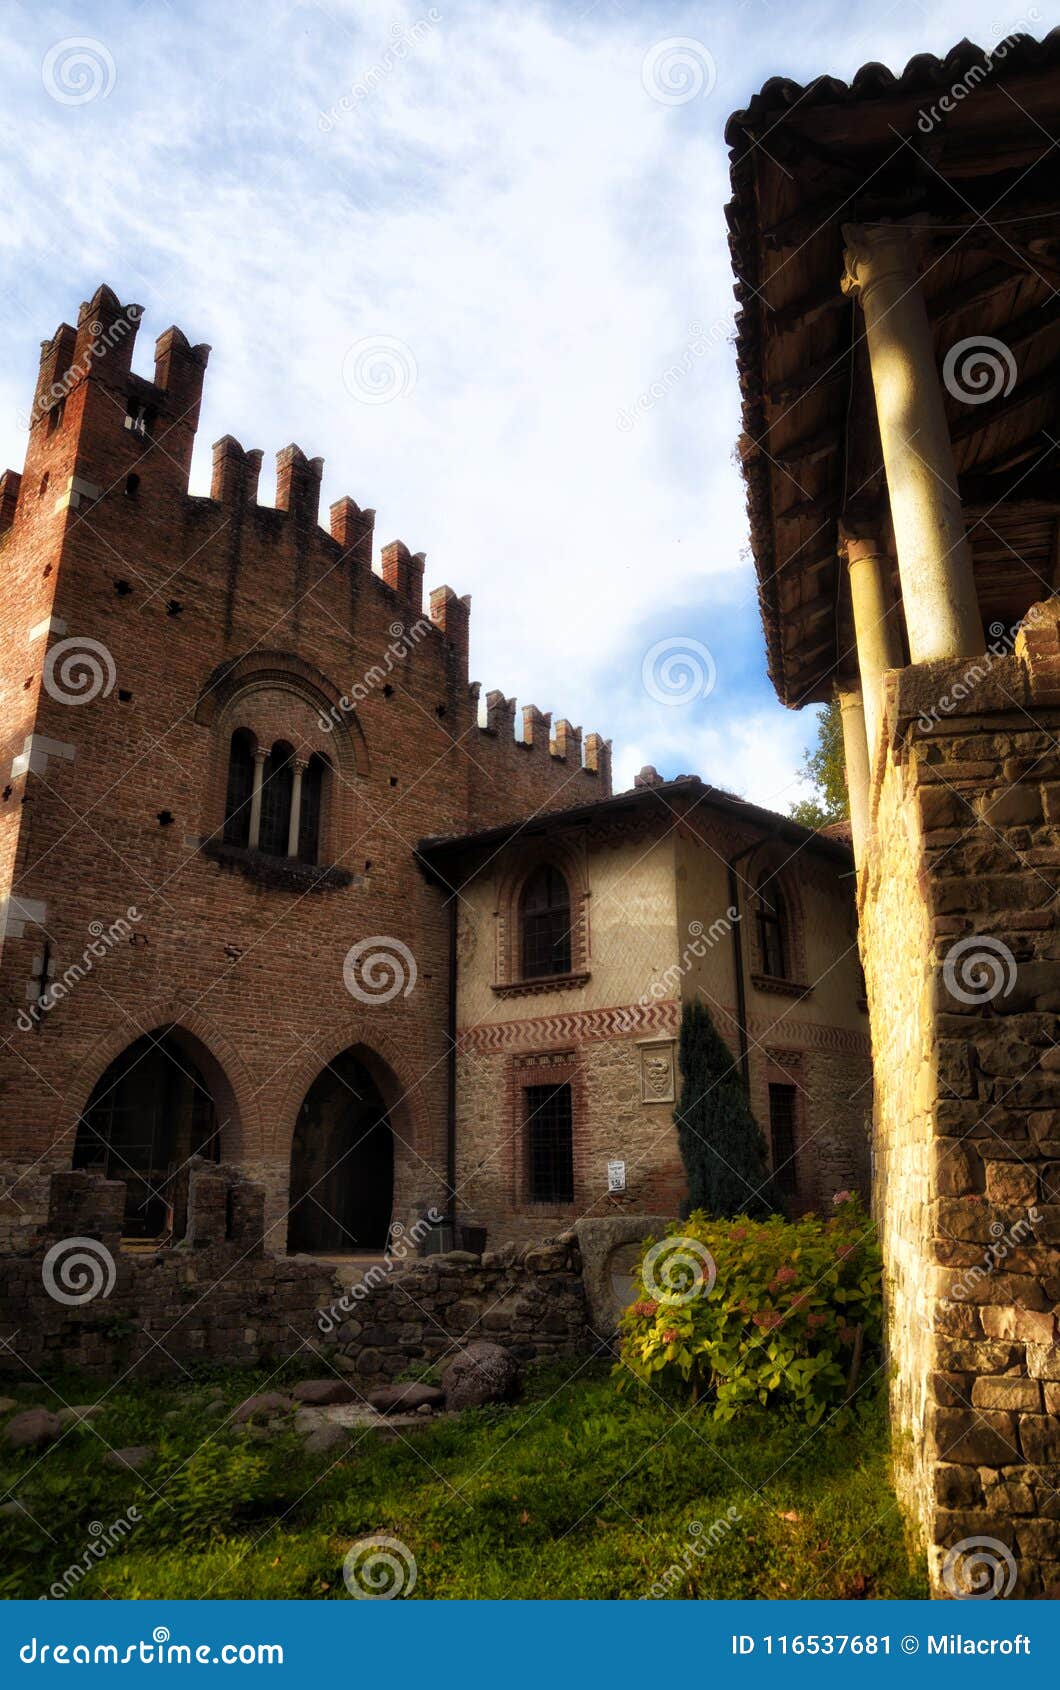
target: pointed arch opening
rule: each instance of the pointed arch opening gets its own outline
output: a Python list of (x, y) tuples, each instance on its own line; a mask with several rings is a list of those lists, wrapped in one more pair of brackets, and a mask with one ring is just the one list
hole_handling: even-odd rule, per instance
[(233, 1124), (234, 1098), (220, 1065), (201, 1042), (181, 1027), (157, 1028), (132, 1042), (109, 1064), (96, 1083), (77, 1121), (72, 1167), (100, 1171), (109, 1179), (124, 1180), (127, 1190), (123, 1235), (130, 1239), (167, 1242), (182, 1238), (186, 1229), (189, 1162), (194, 1155), (217, 1161)]
[(375, 1253), (385, 1250), (390, 1233), (394, 1196), (394, 1137), (380, 1067), (359, 1047), (351, 1047), (325, 1066), (307, 1092), (300, 1109), (292, 1142), (288, 1247), (291, 1252), (329, 1254)]

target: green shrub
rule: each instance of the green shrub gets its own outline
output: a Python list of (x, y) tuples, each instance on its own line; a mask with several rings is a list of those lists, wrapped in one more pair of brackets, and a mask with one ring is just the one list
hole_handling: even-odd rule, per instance
[(716, 1221), (697, 1213), (675, 1226), (671, 1237), (647, 1247), (640, 1268), (640, 1296), (622, 1316), (619, 1369), (652, 1384), (690, 1383), (695, 1398), (712, 1397), (716, 1419), (727, 1420), (748, 1403), (786, 1405), (813, 1426), (831, 1411), (842, 1411), (867, 1358), (880, 1346), (882, 1331), (882, 1266), (874, 1229), (857, 1198), (841, 1192), (829, 1220), (814, 1215), (792, 1222), (781, 1219)]

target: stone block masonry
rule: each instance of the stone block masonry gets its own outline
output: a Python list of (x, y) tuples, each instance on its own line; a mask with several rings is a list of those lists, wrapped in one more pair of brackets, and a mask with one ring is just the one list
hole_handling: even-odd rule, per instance
[(948, 1595), (967, 1540), (986, 1537), (1006, 1593), (1032, 1595), (1054, 1590), (1060, 1580), (1060, 939), (1058, 931), (1060, 740), (1060, 600), (1037, 607), (1015, 649), (969, 686), (966, 661), (923, 665), (887, 676), (888, 731), (878, 757), (872, 801), (874, 836), (861, 879), (862, 943), (875, 1039), (877, 1206), (889, 1269), (889, 1324), (902, 1499), (927, 1535), (936, 1590)]
[(378, 1262), (354, 1288), (343, 1282), (332, 1264), (311, 1258), (273, 1256), (262, 1251), (264, 1192), (234, 1170), (200, 1165), (190, 1175), (188, 1238), (180, 1246), (143, 1254), (120, 1250), (118, 1234), (125, 1184), (82, 1172), (59, 1173), (51, 1180), (49, 1221), (31, 1247), (4, 1256), (0, 1307), (0, 1376), (15, 1380), (79, 1371), (113, 1380), (126, 1375), (181, 1378), (190, 1365), (278, 1366), (289, 1360), (318, 1368), (323, 1359), (364, 1389), (442, 1362), (472, 1338), (486, 1338), (511, 1350), (522, 1363), (589, 1353), (598, 1345), (589, 1325), (578, 1247), (573, 1235), (518, 1251), (515, 1247), (477, 1257), (458, 1251), (409, 1263)]

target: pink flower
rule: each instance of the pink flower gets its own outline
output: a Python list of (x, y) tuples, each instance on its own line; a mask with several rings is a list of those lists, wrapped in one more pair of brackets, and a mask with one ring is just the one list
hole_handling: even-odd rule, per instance
[(782, 1316), (778, 1311), (759, 1311), (752, 1316), (753, 1323), (762, 1329), (771, 1330), (781, 1324)]
[(636, 1302), (633, 1306), (633, 1313), (642, 1317), (654, 1317), (658, 1308), (658, 1303), (653, 1300), (643, 1300)]
[(827, 1318), (824, 1314), (811, 1312), (807, 1317), (807, 1326), (811, 1328), (817, 1328), (827, 1323)]
[(833, 1204), (837, 1206), (853, 1199), (854, 1194), (849, 1190), (843, 1190), (835, 1193), (832, 1200)]
[(663, 1341), (668, 1344), (676, 1343), (680, 1335), (676, 1329), (670, 1329), (662, 1334)]
[(779, 1268), (775, 1276), (776, 1282), (780, 1284), (786, 1284), (791, 1283), (798, 1278), (797, 1270), (790, 1266), (786, 1265)]

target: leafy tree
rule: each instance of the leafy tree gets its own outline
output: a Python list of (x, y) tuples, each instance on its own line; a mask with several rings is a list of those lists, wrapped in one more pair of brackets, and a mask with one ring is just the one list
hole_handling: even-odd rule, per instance
[(813, 788), (813, 795), (792, 804), (790, 814), (795, 820), (810, 828), (817, 828), (849, 816), (840, 706), (834, 697), (818, 717), (816, 745), (807, 748), (805, 759), (799, 779)]
[(684, 1214), (699, 1211), (714, 1219), (746, 1215), (764, 1216), (780, 1208), (767, 1167), (764, 1141), (750, 1106), (740, 1069), (717, 1031), (707, 1008), (697, 1000), (684, 1006), (679, 1045), (679, 1057), (682, 1080), (680, 1102), (675, 1114), (679, 1145), (689, 1188)]

